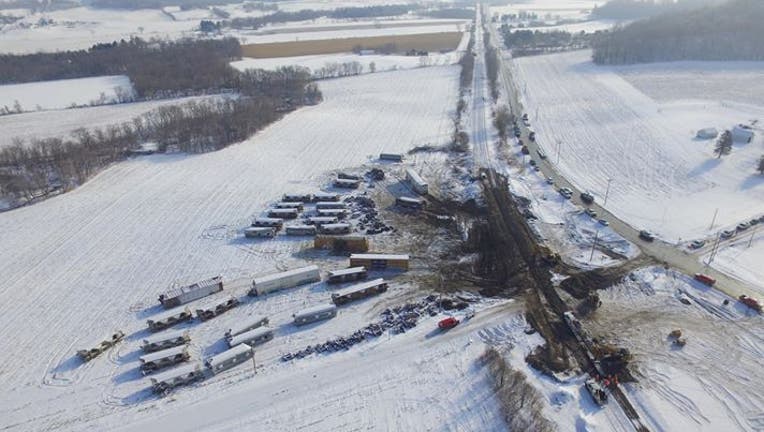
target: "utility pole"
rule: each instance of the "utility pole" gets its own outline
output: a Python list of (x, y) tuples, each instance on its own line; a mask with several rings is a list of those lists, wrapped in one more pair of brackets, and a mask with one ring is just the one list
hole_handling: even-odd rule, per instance
[(598, 238), (599, 230), (598, 228), (595, 234), (595, 237), (593, 242), (590, 256), (589, 261), (590, 262), (592, 261), (594, 253)]
[(556, 164), (559, 165), (560, 157), (561, 150), (562, 144), (561, 140), (558, 140), (557, 143), (557, 159)]
[(602, 207), (604, 208), (604, 207), (607, 203), (610, 187), (611, 183), (613, 180), (612, 178), (608, 178), (608, 180), (606, 192), (604, 200)]
[(721, 233), (719, 233), (716, 238), (715, 244), (714, 245), (712, 249), (707, 262), (706, 263), (706, 269), (708, 269), (714, 258), (717, 252), (721, 239)]
[(252, 353), (253, 369), (255, 374), (257, 374), (255, 356), (255, 351), (253, 347), (250, 347), (250, 349)]
[(715, 211), (711, 224), (709, 230), (712, 230), (714, 228), (715, 220), (716, 220), (719, 209), (717, 208)]
[(758, 227), (757, 225), (752, 231), (751, 236), (747, 245), (747, 248), (750, 248), (752, 244), (754, 237), (755, 234)]

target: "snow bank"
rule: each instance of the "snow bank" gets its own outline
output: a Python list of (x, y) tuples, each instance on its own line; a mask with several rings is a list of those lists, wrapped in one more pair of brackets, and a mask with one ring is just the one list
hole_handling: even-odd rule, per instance
[[(591, 63), (589, 51), (515, 59), (515, 74), (519, 79), (524, 104), (538, 136), (538, 142), (555, 161), (558, 149), (561, 155), (558, 169), (580, 189), (592, 191), (601, 202), (607, 188), (608, 179), (613, 178), (607, 208), (635, 227), (650, 229), (672, 242), (707, 235), (715, 209), (720, 209), (715, 226), (733, 225), (764, 213), (764, 178), (755, 174), (755, 163), (762, 154), (762, 128), (756, 128), (757, 136), (752, 144), (735, 145), (731, 155), (718, 160), (713, 153), (713, 142), (694, 139), (697, 130), (707, 127), (729, 128), (736, 124), (764, 118), (764, 106), (739, 103), (734, 100), (698, 100), (704, 97), (703, 87), (698, 86), (694, 100), (675, 100), (659, 103), (623, 79), (624, 68), (597, 67)], [(736, 71), (726, 72), (727, 82), (734, 82)], [(652, 74), (671, 77), (673, 69)]]
[(22, 111), (34, 111), (65, 108), (75, 105), (102, 105), (134, 98), (134, 90), (128, 77), (123, 75), (107, 76), (49, 81), (7, 85), (0, 85), (0, 106), (15, 112), (18, 103)]

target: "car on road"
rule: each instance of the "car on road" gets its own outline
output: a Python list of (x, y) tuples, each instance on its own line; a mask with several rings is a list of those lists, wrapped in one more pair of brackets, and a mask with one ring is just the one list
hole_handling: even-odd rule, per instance
[(733, 230), (725, 230), (721, 232), (720, 237), (724, 239), (728, 239), (734, 236), (736, 232)]
[(700, 273), (696, 273), (694, 276), (694, 279), (704, 284), (709, 286), (713, 286), (716, 282), (716, 279), (708, 275)]
[(592, 204), (594, 201), (594, 196), (590, 193), (586, 192), (582, 192), (580, 195), (580, 200), (586, 204)]
[(760, 222), (758, 218), (753, 218), (755, 219), (752, 219), (748, 222), (750, 226), (752, 226), (756, 225)]
[(585, 213), (589, 216), (593, 218), (597, 218), (597, 212), (594, 210), (590, 208), (587, 208), (585, 211)]
[(547, 177), (546, 179), (546, 183), (552, 185), (554, 184), (554, 180), (550, 177)]
[(535, 167), (537, 164), (537, 162), (535, 160), (531, 159), (529, 163), (530, 165)]
[(655, 238), (654, 234), (647, 230), (641, 230), (639, 233), (639, 237), (644, 240), (650, 242), (652, 242)]
[(516, 138), (520, 138), (521, 136), (521, 132), (519, 131), (515, 131), (515, 136)]
[(534, 165), (536, 166), (533, 166), (534, 171), (538, 172), (540, 171), (540, 167), (538, 165)]
[(534, 141), (535, 141), (536, 136), (535, 132), (531, 131), (528, 136), (529, 140)]
[(521, 153), (525, 155), (529, 155), (531, 153), (526, 145), (523, 145), (521, 149)]
[(689, 245), (690, 248), (693, 249), (698, 249), (703, 247), (704, 245), (705, 247), (706, 241), (704, 240), (693, 240)]
[(559, 189), (559, 193), (564, 197), (567, 199), (569, 199), (572, 197), (573, 191), (568, 188), (564, 187)]
[(599, 219), (598, 221), (601, 225), (605, 226), (609, 226), (609, 222), (607, 220), (603, 219)]
[(537, 152), (538, 156), (542, 159), (546, 159), (547, 157), (545, 153), (540, 149), (537, 149)]
[(523, 113), (522, 118), (523, 121), (527, 121), (529, 118), (527, 113)]
[(739, 231), (743, 231), (747, 230), (750, 226), (751, 225), (747, 222), (741, 222), (743, 223), (739, 223), (736, 228)]

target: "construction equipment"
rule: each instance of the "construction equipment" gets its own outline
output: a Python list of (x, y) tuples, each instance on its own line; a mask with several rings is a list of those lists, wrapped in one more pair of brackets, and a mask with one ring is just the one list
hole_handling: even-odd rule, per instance
[(84, 350), (78, 350), (77, 354), (82, 360), (87, 361), (91, 360), (115, 345), (125, 337), (124, 332), (118, 331), (112, 334), (110, 339), (107, 339), (99, 343), (99, 345), (93, 348)]

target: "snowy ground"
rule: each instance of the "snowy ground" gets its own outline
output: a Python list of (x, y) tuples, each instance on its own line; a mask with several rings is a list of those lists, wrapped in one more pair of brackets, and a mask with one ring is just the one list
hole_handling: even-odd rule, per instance
[[(747, 232), (738, 233), (735, 239), (721, 248), (713, 259), (712, 266), (722, 272), (751, 284), (759, 289), (759, 299), (764, 298), (764, 268), (762, 264), (764, 260), (764, 228), (756, 225)], [(703, 262), (708, 262), (709, 255), (702, 257)]]
[[(496, 410), (488, 407), (485, 412), (463, 411), (488, 395), (476, 389), (483, 378), (472, 371), (471, 360), (479, 349), (461, 349), (469, 339), (455, 339), (452, 347), (428, 343), (433, 348), (421, 351), (421, 333), (402, 339), (405, 348), (375, 348), (381, 356), (369, 364), (390, 366), (390, 356), (399, 353), (404, 361), (392, 368), (362, 368), (364, 351), (351, 351), (349, 361), (328, 368), (334, 375), (322, 375), (324, 362), (307, 360), (291, 365), (275, 364), (280, 352), (334, 336), (377, 317), (376, 302), (364, 302), (343, 311), (334, 321), (296, 330), (288, 324), (289, 315), (299, 308), (328, 300), (327, 286), (317, 284), (252, 301), (207, 324), (191, 325), (195, 360), (222, 350), (222, 329), (245, 314), (264, 312), (271, 314), (280, 341), (257, 357), (267, 372), (283, 376), (260, 380), (243, 366), (162, 402), (149, 397), (146, 381), (137, 372), (138, 342), (145, 334), (145, 318), (157, 313), (156, 296), (170, 285), (222, 274), (231, 292), (242, 295), (253, 275), (315, 262), (331, 266), (347, 265), (344, 259), (325, 261), (325, 254), (301, 253), (305, 240), (283, 237), (267, 242), (247, 242), (236, 232), (285, 192), (314, 192), (330, 183), (330, 170), (354, 168), (383, 152), (404, 152), (415, 145), (446, 142), (450, 132), (450, 110), (456, 95), (458, 75), (457, 67), (435, 67), (407, 71), (380, 73), (320, 83), (326, 101), (291, 114), (244, 143), (203, 155), (158, 155), (135, 158), (109, 168), (76, 190), (32, 206), (0, 214), (3, 246), (0, 250), (0, 271), (9, 282), (0, 290), (0, 338), (15, 349), (0, 352), (1, 424), (12, 430), (109, 429), (177, 412), (184, 416), (202, 399), (216, 407), (221, 391), (245, 396), (229, 406), (255, 414), (263, 406), (249, 403), (262, 381), (262, 398), (288, 399), (280, 417), (264, 427), (273, 430), (290, 429), (309, 415), (298, 407), (324, 406), (312, 420), (327, 419), (326, 412), (356, 412), (336, 418), (317, 430), (352, 430), (357, 421), (419, 429), (420, 421), (464, 426), (486, 423), (490, 430)], [(109, 353), (84, 366), (74, 356), (75, 351), (116, 328), (126, 332), (128, 340)], [(454, 377), (437, 372), (433, 378), (423, 378), (437, 358), (449, 356), (448, 352), (459, 352), (442, 366), (466, 381), (443, 401), (444, 381)], [(413, 382), (422, 382), (421, 393), (411, 386), (402, 400), (387, 399), (390, 410), (378, 410), (375, 418), (364, 407), (380, 393), (391, 395)], [(379, 372), (377, 378), (363, 378), (363, 391), (341, 375), (356, 366), (360, 373)], [(417, 285), (402, 279), (382, 299), (409, 294)], [(225, 418), (215, 425), (222, 429), (237, 429), (237, 420)], [(291, 383), (287, 392), (277, 397), (278, 381)], [(267, 417), (245, 415), (243, 422), (268, 421)], [(304, 386), (315, 386), (325, 391), (306, 394)], [(305, 380), (291, 382), (289, 368)], [(387, 386), (402, 376), (407, 384)], [(360, 390), (364, 397), (344, 397)], [(421, 356), (407, 355), (412, 349), (421, 352)], [(423, 403), (433, 410), (423, 415)]]
[[(679, 98), (657, 102), (623, 77), (630, 75), (627, 67), (596, 67), (589, 61), (589, 51), (515, 59), (514, 67), (525, 106), (538, 135), (538, 141), (553, 161), (560, 151), (559, 170), (581, 190), (590, 190), (601, 202), (609, 179), (613, 179), (607, 207), (620, 218), (638, 228), (649, 228), (670, 241), (706, 236), (715, 210), (719, 209), (716, 227), (733, 225), (764, 213), (764, 177), (754, 174), (755, 163), (764, 151), (763, 129), (757, 128), (754, 143), (735, 144), (732, 154), (720, 160), (713, 155), (713, 141), (695, 140), (695, 132), (704, 127), (730, 128), (736, 124), (764, 118), (764, 104), (751, 105), (734, 99), (738, 91), (730, 91), (728, 99), (706, 98), (703, 83), (709, 82), (710, 93), (717, 97), (722, 82), (734, 82), (739, 73), (748, 78), (754, 66), (764, 71), (764, 63), (750, 64), (745, 69), (717, 67), (713, 69), (714, 80), (698, 80), (692, 98), (678, 90)], [(688, 75), (704, 75), (701, 71), (708, 64), (694, 64), (690, 70), (678, 66), (666, 69), (654, 68), (652, 75), (636, 66), (642, 75), (637, 79), (641, 86), (665, 86), (672, 81), (685, 88)]]
[[(585, 325), (592, 333), (626, 346), (634, 356), (633, 368), (639, 383), (626, 385), (630, 398), (653, 430), (690, 430), (707, 431), (736, 430), (755, 431), (764, 427), (764, 398), (760, 390), (764, 380), (759, 372), (764, 351), (760, 331), (762, 318), (734, 300), (683, 275), (655, 267), (636, 271), (633, 278), (600, 293), (603, 305)], [(673, 347), (667, 333), (674, 329), (681, 329), (688, 342), (684, 348)], [(678, 300), (683, 297), (689, 299), (691, 304), (686, 306)], [(725, 299), (731, 301), (726, 307), (722, 304)]]
[(121, 99), (134, 97), (134, 90), (128, 77), (123, 75), (59, 80), (7, 85), (0, 85), (0, 106), (15, 111), (17, 102), (24, 112), (67, 108), (72, 106), (93, 105), (103, 105), (117, 102)]
[(578, 33), (582, 32), (591, 33), (598, 31), (607, 30), (622, 22), (616, 20), (604, 19), (595, 19), (593, 20), (587, 20), (573, 23), (538, 27), (527, 27), (514, 29), (513, 31), (520, 30), (539, 31), (543, 32), (560, 31), (564, 31), (572, 33)]
[(130, 121), (135, 117), (161, 106), (179, 104), (194, 100), (218, 97), (219, 96), (203, 96), (152, 101), (79, 108), (65, 109), (0, 116), (0, 147), (10, 145), (16, 137), (26, 140), (33, 138), (69, 137), (72, 131), (79, 128), (98, 128)]
[(491, 14), (516, 14), (522, 11), (532, 13), (536, 13), (540, 19), (580, 19), (588, 16), (594, 6), (604, 4), (604, 1), (581, 0), (529, 0), (531, 1), (520, 2), (512, 1), (503, 6), (491, 6), (490, 9)]

